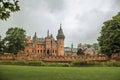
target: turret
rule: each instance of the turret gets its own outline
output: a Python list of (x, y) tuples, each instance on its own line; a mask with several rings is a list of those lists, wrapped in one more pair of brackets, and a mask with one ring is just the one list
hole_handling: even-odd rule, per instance
[(46, 46), (45, 44), (46, 50), (46, 55), (50, 55), (51, 53), (51, 38), (49, 34), (49, 29), (47, 32), (47, 37), (45, 38), (45, 42)]
[(33, 37), (33, 42), (36, 42), (37, 40), (37, 36), (36, 31)]
[(57, 46), (58, 52), (58, 56), (64, 56), (64, 41), (65, 37), (62, 30), (61, 25), (60, 23), (60, 30), (59, 28), (58, 33), (56, 37), (57, 39)]
[(58, 30), (57, 39), (65, 39), (65, 37), (62, 30), (61, 25), (60, 23), (60, 29)]
[(31, 36), (27, 36), (26, 39), (26, 44), (30, 44), (31, 42)]
[(47, 37), (50, 37), (49, 33), (49, 29), (47, 32)]
[(71, 52), (73, 52), (73, 42), (71, 45)]

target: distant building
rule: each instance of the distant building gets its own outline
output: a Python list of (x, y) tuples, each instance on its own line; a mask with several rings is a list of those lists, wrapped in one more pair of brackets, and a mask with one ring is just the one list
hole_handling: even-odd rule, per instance
[(75, 48), (74, 49), (73, 44), (72, 42), (71, 47), (66, 47), (64, 48), (65, 54), (65, 56), (77, 56), (77, 48)]
[(97, 55), (97, 52), (94, 48), (90, 47), (92, 48), (88, 48), (84, 51), (85, 55), (89, 55), (93, 56)]
[(49, 55), (53, 55), (64, 56), (65, 55), (64, 52), (64, 41), (65, 37), (63, 31), (61, 27), (61, 26), (60, 24), (60, 29), (58, 31), (57, 37), (56, 35), (57, 40), (54, 39), (52, 35), (53, 34), (49, 35), (49, 31), (48, 29), (47, 36), (44, 38), (38, 38), (37, 35), (36, 31), (32, 39), (31, 40), (31, 36), (27, 36), (26, 41), (26, 46), (24, 51), (26, 52), (24, 53), (31, 54), (37, 54), (43, 56)]
[(78, 49), (82, 49), (85, 55), (91, 55), (92, 56), (97, 55), (98, 51), (97, 53), (97, 49), (96, 51), (93, 47), (88, 47), (88, 45), (87, 44), (83, 45), (81, 43), (79, 44), (78, 45)]

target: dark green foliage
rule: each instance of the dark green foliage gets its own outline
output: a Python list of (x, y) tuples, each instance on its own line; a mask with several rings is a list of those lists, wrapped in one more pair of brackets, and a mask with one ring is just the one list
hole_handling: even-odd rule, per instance
[(19, 5), (18, 4), (19, 1), (17, 0), (0, 0), (0, 18), (1, 20), (5, 20), (10, 17), (10, 13), (13, 12), (21, 10), (20, 9)]
[(0, 38), (0, 55), (2, 52), (2, 44), (1, 35)]
[(109, 56), (109, 58), (112, 54), (113, 53), (119, 53), (120, 51), (120, 13), (117, 14), (117, 15), (112, 18), (112, 19), (105, 22), (104, 21), (104, 26), (103, 26), (101, 31), (101, 35), (98, 39), (99, 44), (101, 53), (103, 53)]
[(17, 54), (18, 51), (23, 50), (24, 50), (25, 46), (25, 40), (26, 34), (25, 36), (26, 31), (24, 29), (20, 28), (16, 28), (18, 27), (14, 28), (9, 28), (7, 32), (6, 33), (6, 37), (4, 39), (6, 48), (5, 51), (9, 53), (12, 53)]
[(68, 63), (56, 63), (54, 62), (50, 63), (52, 62), (48, 63), (50, 62), (46, 63), (41, 61), (0, 61), (0, 64), (5, 65), (19, 65), (26, 66), (24, 65), (29, 66), (43, 66), (56, 67), (69, 67), (71, 65)]
[(93, 43), (93, 48), (96, 50), (100, 49), (99, 48), (99, 44), (97, 43)]
[(0, 37), (0, 54), (3, 54), (5, 46), (4, 45), (4, 41), (1, 39), (1, 35)]
[(84, 51), (80, 48), (79, 50), (78, 48), (77, 55), (84, 55)]
[(113, 62), (113, 61), (102, 62), (90, 61), (92, 62), (82, 61), (74, 61), (76, 62), (72, 62), (72, 66), (74, 67), (78, 66), (79, 67), (120, 67), (120, 62), (118, 61)]
[(88, 44), (86, 44), (89, 49), (90, 47), (91, 49), (92, 45)]
[(76, 61), (71, 64), (74, 66), (84, 66), (88, 64), (87, 61)]
[(49, 62), (35, 61), (0, 61), (0, 65), (15, 65), (30, 66), (40, 66), (55, 67), (120, 67), (120, 62), (118, 61), (111, 61), (101, 62), (93, 61), (89, 62), (85, 61), (75, 61), (71, 63), (60, 63), (56, 62), (58, 63), (53, 62)]

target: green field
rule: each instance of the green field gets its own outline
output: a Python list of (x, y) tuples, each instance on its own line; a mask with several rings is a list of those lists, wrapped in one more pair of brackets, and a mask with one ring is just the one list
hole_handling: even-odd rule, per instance
[(23, 66), (7, 65), (0, 65), (0, 80), (120, 80), (120, 67), (46, 67), (30, 66)]

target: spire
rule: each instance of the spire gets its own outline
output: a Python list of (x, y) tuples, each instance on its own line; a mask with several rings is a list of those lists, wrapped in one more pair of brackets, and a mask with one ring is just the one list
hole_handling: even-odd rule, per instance
[(49, 29), (47, 32), (47, 37), (49, 37)]
[(71, 45), (71, 52), (73, 52), (73, 42)]
[(35, 36), (37, 36), (36, 33), (35, 31)]
[(50, 37), (53, 38), (53, 37), (52, 33)]
[(73, 48), (73, 42), (71, 45), (71, 48)]
[(33, 37), (33, 40), (34, 42), (37, 41), (37, 34), (36, 31)]
[(64, 39), (65, 37), (63, 33), (61, 25), (63, 24), (60, 24), (60, 29), (58, 31), (57, 39)]
[(60, 31), (62, 28), (61, 29), (62, 25), (60, 22)]
[(37, 33), (35, 31), (34, 38), (37, 38)]
[(52, 34), (50, 36), (52, 40), (55, 40)]

